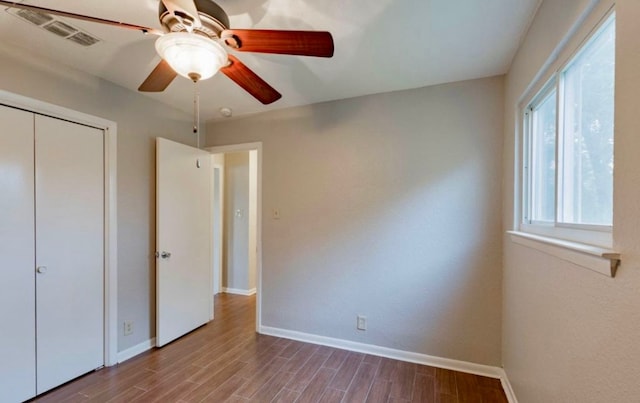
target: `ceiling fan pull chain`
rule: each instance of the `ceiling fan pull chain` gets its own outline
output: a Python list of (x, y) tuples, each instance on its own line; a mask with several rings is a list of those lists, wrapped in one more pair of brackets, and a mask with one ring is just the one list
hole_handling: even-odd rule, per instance
[(197, 137), (197, 148), (200, 148), (200, 132), (199, 128), (200, 120), (200, 109), (199, 94), (198, 81), (194, 81), (194, 113), (193, 132)]

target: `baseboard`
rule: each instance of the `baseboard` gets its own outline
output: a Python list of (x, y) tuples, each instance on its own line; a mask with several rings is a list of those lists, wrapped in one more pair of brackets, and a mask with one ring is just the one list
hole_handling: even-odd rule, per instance
[(118, 364), (128, 360), (142, 353), (151, 349), (156, 346), (156, 337), (146, 341), (120, 352), (118, 352), (117, 357), (117, 362)]
[(230, 288), (224, 288), (223, 286), (222, 291), (224, 293), (234, 294), (248, 296), (255, 295), (256, 293), (256, 288), (254, 288), (249, 290)]
[(260, 333), (268, 335), (338, 348), (367, 354), (420, 364), (463, 372), (502, 380), (505, 379), (505, 374), (502, 368), (468, 362), (438, 357), (368, 344), (333, 338), (288, 330), (270, 327), (260, 326)]
[(504, 391), (509, 403), (518, 403), (516, 396), (511, 384), (505, 371), (503, 369), (503, 376), (499, 379), (501, 379), (501, 383), (503, 387)]

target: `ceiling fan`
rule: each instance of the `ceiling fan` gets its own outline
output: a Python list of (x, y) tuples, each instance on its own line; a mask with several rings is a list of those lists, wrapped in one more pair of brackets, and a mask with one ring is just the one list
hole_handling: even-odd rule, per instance
[(250, 52), (322, 57), (332, 57), (334, 52), (334, 43), (330, 33), (323, 31), (306, 31), (243, 29), (230, 29), (228, 16), (223, 9), (211, 0), (159, 0), (159, 20), (162, 30), (152, 28), (10, 1), (0, 0), (0, 4), (12, 8), (26, 9), (38, 13), (55, 15), (133, 30), (158, 36), (155, 46), (162, 60), (139, 87), (138, 91), (149, 92), (163, 92), (178, 74), (196, 82), (207, 79), (220, 71), (265, 105), (281, 99), (281, 94), (235, 57), (227, 52), (227, 48), (242, 52)]

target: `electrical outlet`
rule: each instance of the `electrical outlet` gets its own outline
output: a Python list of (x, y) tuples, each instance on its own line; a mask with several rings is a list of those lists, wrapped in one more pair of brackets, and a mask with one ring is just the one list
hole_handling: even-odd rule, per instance
[(133, 334), (134, 328), (133, 326), (134, 322), (132, 321), (125, 321), (124, 324), (124, 335), (127, 336)]
[(367, 324), (366, 321), (367, 320), (366, 316), (358, 315), (357, 318), (357, 329), (360, 330), (365, 331), (366, 329)]

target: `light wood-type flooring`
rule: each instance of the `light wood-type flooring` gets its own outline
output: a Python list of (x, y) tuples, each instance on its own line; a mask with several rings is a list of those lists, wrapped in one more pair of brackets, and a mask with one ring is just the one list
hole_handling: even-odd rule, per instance
[(165, 347), (144, 353), (119, 365), (87, 374), (34, 400), (41, 402), (275, 402), (507, 402), (499, 380), (447, 370), (274, 337), (255, 334), (255, 297), (221, 294), (215, 297), (215, 320)]

